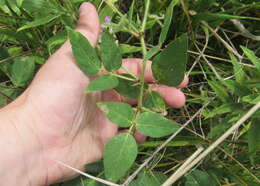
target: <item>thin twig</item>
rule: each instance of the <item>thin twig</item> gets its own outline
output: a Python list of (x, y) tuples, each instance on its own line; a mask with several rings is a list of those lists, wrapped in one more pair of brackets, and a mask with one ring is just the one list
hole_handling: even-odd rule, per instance
[[(171, 182), (174, 183), (181, 177), (190, 170), (194, 166), (204, 158), (212, 151), (221, 143), (231, 134), (238, 128), (248, 119), (260, 108), (260, 101), (250, 109), (245, 115), (230, 128), (220, 137), (203, 152), (192, 162), (185, 168), (184, 168), (183, 172), (177, 175), (175, 176), (177, 177), (172, 178)], [(254, 178), (259, 182), (260, 184), (260, 180), (258, 178)]]
[(221, 41), (226, 48), (240, 59), (244, 58), (238, 53), (236, 49), (231, 47), (227, 42), (218, 35), (216, 31), (211, 28), (205, 21), (202, 21), (202, 24), (208, 28), (215, 36), (215, 37)]
[(259, 179), (252, 173), (247, 169), (249, 168), (247, 168), (241, 163), (230, 154), (223, 149), (222, 147), (218, 147), (218, 149), (222, 151), (224, 153), (230, 158), (234, 161), (243, 169), (249, 173), (254, 179), (259, 181)]
[(153, 158), (156, 154), (160, 151), (171, 141), (191, 122), (195, 119), (198, 114), (205, 108), (206, 108), (211, 101), (210, 101), (199, 109), (185, 124), (181, 127), (172, 135), (161, 145), (154, 151), (152, 155), (145, 160), (133, 174), (129, 176), (127, 180), (123, 183), (123, 186), (127, 186), (138, 174)]
[(218, 73), (214, 66), (210, 63), (202, 52), (196, 44), (195, 45), (195, 46), (199, 52), (200, 54), (203, 58), (214, 73), (219, 80), (222, 80), (223, 79)]
[[(253, 178), (257, 180), (256, 176), (252, 173), (241, 163), (230, 154), (223, 149), (222, 147), (218, 146), (217, 149), (218, 149), (224, 153), (236, 163), (243, 169), (249, 173)], [(207, 139), (205, 139), (205, 137), (201, 135), (195, 131), (194, 131), (191, 129), (187, 127), (185, 127), (185, 129), (197, 136), (201, 138), (209, 143), (211, 142)], [(227, 139), (226, 141), (228, 142)]]
[(253, 35), (253, 34), (249, 32), (239, 20), (235, 19), (234, 19), (229, 20), (233, 23), (236, 28), (240, 31), (239, 34), (245, 37), (249, 38), (253, 40), (260, 41), (260, 36)]
[(85, 176), (86, 177), (94, 180), (101, 183), (111, 186), (121, 186), (119, 185), (106, 180), (99, 178), (96, 177), (89, 174), (83, 172), (64, 163), (59, 161), (54, 161), (61, 165), (74, 171), (80, 174), (81, 175)]
[(172, 183), (172, 178), (177, 177), (175, 176), (182, 172), (184, 168), (192, 162), (204, 149), (203, 147), (199, 147), (184, 163), (176, 170), (174, 174), (165, 181), (162, 186), (170, 186)]
[(189, 76), (189, 75), (192, 71), (193, 69), (200, 60), (201, 56), (202, 58), (202, 53), (204, 56), (204, 53), (208, 45), (209, 37), (209, 36), (208, 32), (205, 32), (206, 36), (206, 39), (205, 44), (201, 52), (200, 54), (199, 52), (199, 55), (196, 59), (189, 71), (188, 70), (187, 76)]
[[(207, 55), (205, 54), (203, 55), (207, 58), (215, 59), (220, 61), (231, 62), (231, 61), (232, 60), (223, 58)], [(250, 64), (244, 63), (240, 63), (241, 65), (246, 66), (252, 68), (257, 68), (255, 66)], [(188, 50), (188, 53), (199, 55), (201, 54), (198, 52)]]

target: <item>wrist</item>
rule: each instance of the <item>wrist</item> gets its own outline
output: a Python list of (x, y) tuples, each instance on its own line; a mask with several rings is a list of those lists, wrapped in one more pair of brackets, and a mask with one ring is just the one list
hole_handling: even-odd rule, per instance
[(0, 170), (0, 179), (8, 186), (18, 185), (25, 186), (29, 185), (36, 186), (40, 186), (44, 185), (44, 180), (45, 174), (40, 163), (41, 153), (41, 148), (36, 142), (34, 138), (33, 140), (32, 130), (28, 130), (27, 126), (25, 124), (22, 120), (21, 114), (23, 114), (18, 107), (11, 107), (13, 108), (1, 109), (0, 112), (0, 135), (1, 137), (0, 144), (2, 151), (0, 154), (1, 169)]

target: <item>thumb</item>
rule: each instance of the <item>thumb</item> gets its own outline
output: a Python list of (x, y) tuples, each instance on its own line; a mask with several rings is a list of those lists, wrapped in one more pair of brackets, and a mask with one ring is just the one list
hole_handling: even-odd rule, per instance
[[(33, 90), (35, 90), (35, 87), (47, 87), (45, 84), (52, 84), (50, 86), (56, 86), (52, 88), (56, 93), (58, 88), (61, 92), (74, 91), (75, 88), (79, 92), (83, 92), (84, 89), (88, 80), (86, 76), (83, 73), (77, 66), (72, 53), (70, 42), (66, 41), (47, 61), (38, 72), (35, 77), (32, 83)], [(90, 3), (83, 3), (80, 7), (80, 17), (77, 24), (76, 30), (86, 37), (90, 43), (93, 47), (97, 44), (100, 31), (100, 26), (98, 14), (94, 6)], [(68, 86), (75, 86), (69, 90), (64, 91), (64, 86), (68, 84)], [(49, 87), (46, 91), (50, 91)], [(80, 91), (78, 87), (76, 86), (80, 86)], [(38, 88), (36, 89), (42, 89)]]
[(79, 11), (80, 13), (80, 17), (77, 24), (76, 30), (78, 31), (86, 37), (92, 45), (93, 46), (95, 46), (97, 44), (100, 31), (100, 26), (98, 14), (95, 7), (90, 3), (86, 2), (81, 5)]
[[(92, 46), (95, 47), (98, 41), (100, 30), (100, 26), (98, 14), (95, 7), (90, 3), (86, 2), (84, 3), (82, 3), (79, 9), (79, 13), (80, 15), (79, 19), (77, 23), (76, 30), (86, 37)], [(63, 45), (56, 53), (54, 56), (60, 56), (68, 54), (66, 53), (71, 53), (71, 49), (70, 42), (68, 41), (63, 44)]]

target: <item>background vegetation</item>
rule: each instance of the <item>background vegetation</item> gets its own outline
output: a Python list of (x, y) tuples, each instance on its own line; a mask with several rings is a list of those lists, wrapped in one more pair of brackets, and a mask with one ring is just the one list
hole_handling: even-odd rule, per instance
[[(152, 160), (132, 185), (158, 185), (177, 170), (183, 163), (200, 146), (207, 147), (224, 133), (231, 126), (237, 121), (254, 105), (260, 101), (260, 61), (258, 57), (260, 53), (260, 2), (251, 0), (179, 0), (178, 5), (174, 7), (172, 21), (165, 45), (181, 34), (188, 33), (189, 43), (187, 73), (190, 79), (189, 85), (183, 89), (187, 97), (187, 103), (185, 107), (179, 110), (168, 108), (168, 117), (184, 125), (199, 109), (203, 108), (182, 132), (169, 143)], [(78, 6), (85, 0), (0, 0), (0, 108), (17, 97), (29, 84), (35, 73), (48, 58), (67, 38), (66, 26), (73, 28), (78, 16)], [(184, 185), (188, 186), (205, 185), (260, 185), (260, 112), (258, 111), (235, 132), (194, 168), (182, 177), (175, 185)], [(104, 24), (105, 17), (109, 15), (112, 20), (111, 26), (120, 45), (124, 57), (142, 57), (140, 42), (127, 32), (124, 21), (117, 12), (101, 0), (91, 1), (98, 9), (101, 23)], [(146, 28), (146, 43), (149, 49), (157, 45), (166, 10), (171, 0), (152, 0)], [(138, 0), (133, 1), (113, 0), (113, 6), (123, 14), (131, 15), (137, 24), (141, 24), (142, 17), (144, 13), (144, 1)], [(168, 138), (161, 138), (157, 140), (151, 139), (139, 146), (139, 153), (137, 161), (122, 182), (148, 157), (153, 153), (156, 148)], [(103, 164), (99, 162), (86, 167), (86, 171), (93, 175), (103, 177)], [(100, 185), (93, 181), (82, 177), (59, 185)]]

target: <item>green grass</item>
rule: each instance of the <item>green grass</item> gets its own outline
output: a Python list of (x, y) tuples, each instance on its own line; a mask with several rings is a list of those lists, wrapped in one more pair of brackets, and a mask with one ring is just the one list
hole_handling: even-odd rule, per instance
[[(182, 124), (189, 120), (203, 105), (208, 104), (194, 120), (148, 164), (145, 170), (150, 173), (160, 172), (169, 176), (200, 146), (207, 147), (218, 138), (231, 126), (237, 121), (254, 105), (260, 100), (260, 62), (258, 57), (260, 53), (260, 44), (259, 40), (260, 32), (260, 2), (249, 0), (199, 0), (195, 1), (183, 0), (174, 8), (173, 19), (165, 45), (181, 34), (188, 33), (189, 39), (189, 58), (187, 68), (190, 80), (189, 85), (183, 89), (187, 97), (187, 103), (185, 107), (179, 110), (168, 108), (169, 117)], [(0, 108), (16, 98), (29, 84), (34, 74), (48, 58), (67, 38), (65, 26), (74, 27), (78, 14), (77, 9), (82, 0), (24, 0), (22, 6), (18, 6), (10, 0), (0, 0)], [(239, 128), (234, 134), (230, 136), (201, 162), (190, 172), (180, 179), (176, 185), (205, 185), (211, 182), (203, 182), (203, 178), (210, 179), (217, 185), (258, 185), (260, 177), (260, 112), (258, 111)], [(130, 45), (124, 48), (124, 57), (141, 57), (141, 43), (126, 30), (121, 28), (118, 14), (100, 0), (92, 1), (98, 7), (101, 22), (104, 22), (104, 17), (108, 15), (113, 18), (114, 28), (119, 43)], [(151, 12), (148, 16), (146, 31), (146, 43), (148, 50), (157, 45), (165, 12), (170, 0), (151, 0)], [(150, 139), (139, 147), (140, 151), (136, 164), (129, 172), (132, 172), (168, 138), (162, 138), (158, 140)], [(144, 1), (136, 1), (133, 10), (133, 17), (138, 24), (138, 19), (142, 19), (144, 12)], [(114, 5), (122, 14), (126, 14), (131, 6), (132, 2), (120, 0)], [(99, 185), (83, 178), (77, 178), (75, 181), (57, 185)], [(91, 174), (102, 177), (102, 163), (97, 163), (87, 168)], [(239, 30), (239, 26), (230, 19), (235, 19), (246, 28), (247, 32)], [(27, 62), (18, 67), (15, 62), (21, 60)]]

